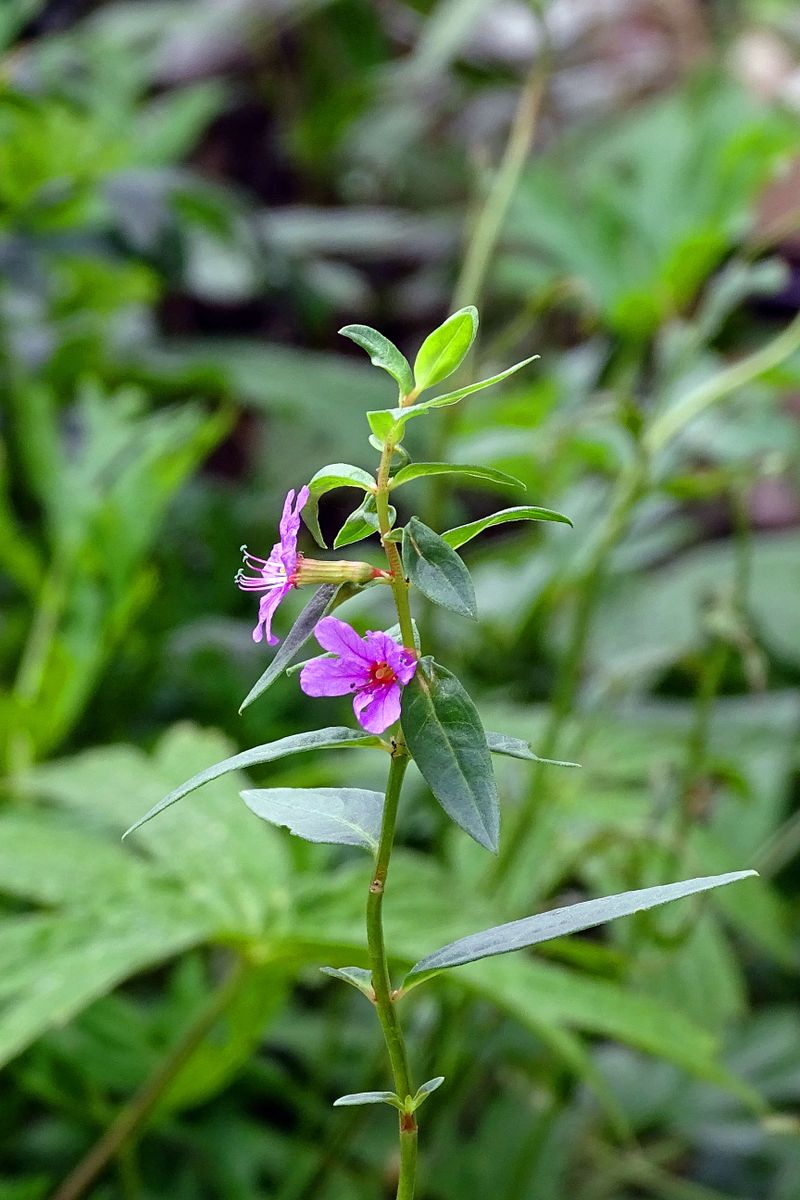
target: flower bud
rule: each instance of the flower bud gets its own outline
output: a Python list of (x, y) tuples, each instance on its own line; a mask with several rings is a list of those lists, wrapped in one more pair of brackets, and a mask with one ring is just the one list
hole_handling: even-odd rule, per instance
[(389, 581), (390, 577), (389, 573), (365, 562), (349, 560), (327, 561), (313, 559), (298, 555), (296, 566), (291, 578), (292, 585), (297, 586), (350, 582), (358, 584), (362, 584), (375, 580)]

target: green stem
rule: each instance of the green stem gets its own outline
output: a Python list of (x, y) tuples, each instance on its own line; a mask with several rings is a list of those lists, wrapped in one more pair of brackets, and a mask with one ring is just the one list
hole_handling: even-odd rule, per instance
[(391, 576), (391, 585), (397, 611), (401, 634), (404, 646), (415, 652), (415, 640), (409, 600), (409, 587), (404, 575), (401, 557), (396, 544), (388, 539), (391, 531), (391, 524), (389, 512), (389, 474), (394, 446), (388, 442), (384, 447), (377, 476), (376, 507), (382, 542), (387, 559)]
[(391, 1064), (397, 1094), (403, 1101), (411, 1092), (410, 1078), (404, 1043), (390, 981), (384, 941), (382, 918), (382, 903), (393, 843), (401, 785), (408, 761), (408, 756), (404, 746), (398, 746), (392, 756), (386, 792), (380, 840), (367, 903), (367, 937), (375, 1003)]
[[(413, 1200), (414, 1193), (418, 1139), (417, 1135), (416, 1122), (412, 1129), (402, 1129), (400, 1136), (400, 1151), (401, 1155), (400, 1170), (400, 1176), (397, 1193), (397, 1200)], [(414, 1121), (413, 1115), (410, 1119)]]
[[(369, 889), (367, 905), (367, 939), (376, 1009), (390, 1061), (396, 1094), (402, 1101), (413, 1094), (405, 1044), (390, 980), (383, 933), (382, 906), (394, 837), (398, 805), (403, 778), (409, 760), (405, 746), (400, 742), (393, 753), (387, 784), (381, 832), (375, 867)], [(400, 1177), (398, 1183), (397, 1200), (413, 1200), (417, 1138), (417, 1123), (414, 1114), (401, 1113), (399, 1117), (400, 1159)]]
[(114, 1157), (120, 1155), (126, 1145), (143, 1126), (170, 1085), (195, 1052), (213, 1026), (228, 1007), (243, 983), (247, 969), (243, 961), (239, 959), (213, 993), (193, 1023), (130, 1102), (124, 1106), (112, 1124), (65, 1180), (54, 1194), (51, 1200), (76, 1200), (85, 1193)]
[[(401, 732), (395, 740), (387, 783), (380, 836), (375, 865), (369, 888), (366, 912), (367, 938), (375, 1005), (390, 1061), (396, 1095), (404, 1102), (413, 1092), (404, 1039), (398, 1016), (388, 968), (382, 920), (383, 899), (393, 845), (400, 794), (409, 757)], [(377, 475), (376, 506), (381, 536), (391, 575), (391, 585), (404, 645), (412, 651), (416, 648), (406, 579), (397, 545), (388, 539), (391, 529), (389, 510), (389, 477), (393, 446), (387, 443), (383, 450)], [(396, 1200), (414, 1200), (417, 1146), (417, 1122), (414, 1113), (401, 1112), (399, 1116), (400, 1168)]]
[(645, 435), (645, 446), (652, 453), (662, 450), (691, 421), (704, 411), (730, 394), (778, 366), (800, 348), (800, 314), (785, 329), (764, 347), (726, 369), (721, 371), (689, 392), (655, 419)]
[(545, 91), (550, 61), (545, 55), (534, 64), (523, 87), (500, 163), (492, 181), (485, 201), (479, 213), (466, 249), (464, 263), (453, 292), (453, 308), (457, 309), (471, 303), (477, 305), (484, 285), (490, 262), (532, 144)]
[(42, 584), (13, 686), (12, 695), (20, 710), (19, 719), (20, 723), (10, 736), (8, 752), (8, 770), (12, 779), (22, 777), (35, 758), (34, 740), (27, 726), (28, 718), (39, 696), (49, 657), (68, 594), (68, 556), (63, 552), (57, 555)]

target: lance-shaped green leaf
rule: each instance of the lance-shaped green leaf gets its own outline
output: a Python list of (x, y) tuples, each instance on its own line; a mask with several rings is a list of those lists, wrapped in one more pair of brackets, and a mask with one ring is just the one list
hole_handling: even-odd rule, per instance
[(434, 409), (452, 405), (472, 394), (501, 382), (540, 356), (534, 355), (512, 366), (499, 374), (411, 406), (384, 410), (374, 410), (367, 413), (368, 422), (373, 433), (383, 442), (390, 440), (394, 442), (402, 438), (406, 422), (412, 418), (426, 413)]
[[(336, 537), (333, 544), (335, 549), (352, 544), (374, 534), (379, 531), (379, 522), (377, 514), (375, 497), (371, 493), (366, 495), (361, 505), (349, 515)], [(396, 511), (393, 506), (389, 506), (389, 517), (392, 525), (396, 518)]]
[(374, 493), (376, 486), (375, 478), (361, 468), (350, 464), (336, 463), (321, 468), (308, 483), (309, 498), (301, 513), (305, 523), (318, 545), (326, 549), (326, 544), (322, 536), (318, 519), (318, 508), (320, 498), (329, 491), (343, 487), (357, 487), (368, 493)]
[(447, 814), (481, 845), (493, 852), (497, 851), (500, 817), (498, 796), (486, 737), (475, 705), (461, 684), (452, 674), (429, 659), (423, 659), (412, 681), (403, 691), (401, 720), (404, 736), (409, 750), (431, 791)]
[(133, 824), (124, 834), (124, 838), (172, 805), (201, 787), (228, 773), (279, 760), (285, 757), (314, 750), (353, 747), (389, 747), (380, 738), (360, 730), (343, 727), (329, 727), (323, 729), (285, 737), (236, 754), (206, 768), (169, 793)]
[(453, 373), (462, 363), (473, 343), (478, 329), (479, 320), (477, 310), (472, 306), (468, 306), (454, 313), (425, 339), (415, 359), (414, 368), (415, 389), (418, 393), (433, 386)]
[(374, 1091), (343, 1095), (333, 1102), (334, 1107), (364, 1105), (386, 1103), (403, 1111), (403, 1104), (395, 1093), (386, 1091)]
[(671, 884), (636, 890), (575, 904), (491, 928), (455, 941), (419, 961), (408, 974), (407, 981), (416, 983), (440, 970), (507, 953), (597, 926), (606, 922), (757, 875), (753, 869), (708, 877), (701, 877)]
[(319, 588), (311, 598), (278, 648), (268, 667), (254, 685), (240, 706), (240, 713), (262, 694), (280, 677), (296, 655), (311, 637), (319, 620), (335, 607), (340, 586), (326, 584)]
[(517, 506), (501, 510), (488, 516), (451, 529), (441, 535), (443, 540), (455, 550), (489, 528), (514, 521), (545, 521), (561, 523), (572, 526), (571, 520), (559, 512), (536, 506)]
[(537, 755), (526, 741), (509, 735), (490, 731), (486, 731), (486, 736), (489, 749), (493, 753), (528, 761), (532, 761), (555, 766), (574, 768), (581, 765), (574, 762), (544, 758)]
[(401, 395), (408, 395), (414, 388), (414, 378), (409, 363), (396, 346), (382, 334), (369, 326), (354, 324), (340, 328), (339, 333), (353, 341), (368, 353), (372, 364), (388, 372), (397, 382)]
[(406, 1107), (408, 1111), (414, 1111), (436, 1090), (440, 1087), (445, 1080), (445, 1076), (440, 1076), (427, 1081), (418, 1088), (414, 1096)]
[(324, 966), (320, 968), (321, 973), (340, 980), (347, 983), (355, 988), (368, 998), (373, 1003), (375, 996), (372, 984), (371, 971), (357, 967), (350, 967), (336, 968), (328, 966)]
[(514, 476), (501, 471), (476, 465), (470, 465), (443, 463), (414, 463), (401, 468), (391, 481), (391, 487), (394, 488), (417, 479), (435, 475), (454, 474), (468, 476), (501, 486), (525, 489), (526, 485)]
[(461, 615), (477, 620), (477, 608), (473, 583), (466, 567), (454, 550), (437, 534), (417, 518), (413, 516), (404, 528), (402, 547), (402, 557), (405, 574), (420, 591), (432, 601)]
[(293, 788), (276, 788), (272, 789), (247, 789), (240, 793), (248, 808), (256, 815), (272, 824), (288, 828), (290, 832), (310, 842), (361, 846), (375, 853), (378, 847), (384, 799), (383, 793), (361, 789), (339, 788), (298, 789)]

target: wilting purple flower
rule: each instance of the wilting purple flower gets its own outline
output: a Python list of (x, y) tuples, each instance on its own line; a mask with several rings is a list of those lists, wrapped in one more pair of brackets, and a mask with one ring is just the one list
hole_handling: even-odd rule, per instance
[(315, 697), (344, 695), (352, 692), (355, 715), (362, 726), (370, 732), (380, 734), (400, 717), (400, 687), (411, 680), (418, 665), (413, 652), (399, 645), (386, 633), (369, 631), (363, 639), (349, 625), (330, 615), (316, 625), (315, 636), (322, 647), (337, 656), (333, 658), (321, 658), (307, 663), (301, 672), (300, 683), (304, 693)]
[(309, 487), (303, 487), (297, 495), (295, 503), (295, 490), (290, 490), (286, 497), (279, 527), (280, 539), (273, 547), (267, 560), (248, 553), (246, 546), (242, 547), (245, 567), (257, 574), (248, 576), (241, 568), (236, 577), (237, 586), (244, 591), (265, 592), (259, 604), (258, 621), (252, 635), (255, 642), (261, 642), (265, 634), (269, 645), (276, 645), (279, 640), (271, 631), (272, 618), (281, 600), (297, 583), (295, 576), (298, 564), (297, 538), (301, 523), (300, 512), (309, 499)]

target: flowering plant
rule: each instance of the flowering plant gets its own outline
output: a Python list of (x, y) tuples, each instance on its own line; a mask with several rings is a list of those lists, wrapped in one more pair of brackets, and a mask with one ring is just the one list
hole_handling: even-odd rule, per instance
[[(501, 381), (531, 362), (529, 358), (492, 377), (422, 401), (421, 395), (455, 373), (466, 357), (477, 333), (478, 313), (471, 306), (454, 313), (425, 339), (412, 366), (389, 340), (369, 326), (351, 325), (340, 331), (367, 351), (373, 364), (392, 375), (399, 388), (397, 407), (368, 413), (370, 443), (380, 455), (376, 473), (343, 462), (322, 467), (300, 491), (287, 494), (279, 527), (280, 538), (266, 559), (243, 550), (245, 569), (236, 576), (239, 588), (261, 594), (253, 640), (279, 644), (271, 626), (281, 600), (292, 588), (319, 585), (241, 707), (254, 702), (278, 679), (313, 635), (325, 653), (301, 666), (300, 687), (310, 697), (351, 695), (357, 727), (328, 727), (259, 746), (210, 767), (168, 795), (134, 825), (133, 830), (203, 784), (230, 771), (313, 749), (364, 747), (382, 750), (390, 760), (385, 793), (353, 788), (266, 788), (241, 793), (253, 814), (310, 841), (361, 847), (372, 855), (366, 899), (366, 966), (322, 967), (325, 972), (358, 989), (375, 1008), (391, 1066), (393, 1089), (339, 1097), (336, 1106), (384, 1103), (397, 1109), (400, 1149), (396, 1200), (412, 1200), (415, 1187), (418, 1109), (445, 1080), (440, 1075), (415, 1087), (399, 1015), (399, 1003), (410, 991), (444, 970), (527, 947), (753, 875), (747, 871), (688, 880), (590, 900), (520, 919), (461, 938), (418, 960), (397, 987), (390, 976), (382, 915), (402, 785), (409, 762), (413, 760), (435, 799), (461, 829), (489, 852), (498, 852), (500, 833), (500, 801), (492, 767), (493, 753), (541, 762), (524, 740), (485, 730), (472, 699), (455, 676), (421, 650), (410, 604), (414, 591), (463, 618), (476, 618), (476, 599), (470, 575), (457, 550), (487, 529), (510, 521), (535, 520), (571, 524), (567, 516), (539, 506), (517, 505), (438, 534), (413, 515), (400, 528), (392, 500), (398, 489), (419, 478), (457, 473), (515, 489), (524, 486), (511, 476), (483, 466), (411, 461), (403, 446), (408, 422)], [(336, 548), (377, 536), (386, 564), (306, 559), (297, 549), (301, 518), (319, 545), (325, 548), (318, 518), (318, 503), (327, 492), (344, 486), (362, 491), (363, 499), (334, 539)], [(391, 592), (397, 624), (361, 635), (331, 612), (360, 591), (378, 586)]]

